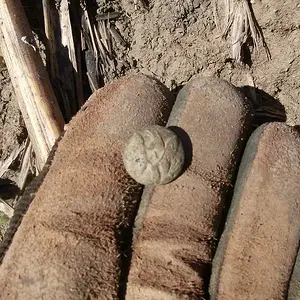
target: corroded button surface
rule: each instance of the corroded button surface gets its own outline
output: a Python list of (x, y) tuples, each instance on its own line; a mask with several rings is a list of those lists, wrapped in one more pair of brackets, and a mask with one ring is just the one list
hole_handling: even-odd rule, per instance
[(165, 184), (170, 182), (176, 178), (180, 173), (184, 164), (184, 152), (182, 144), (176, 134), (169, 129), (157, 125), (153, 125), (142, 130), (134, 133), (126, 143), (123, 158), (124, 164), (128, 174), (138, 182), (145, 185), (148, 184)]

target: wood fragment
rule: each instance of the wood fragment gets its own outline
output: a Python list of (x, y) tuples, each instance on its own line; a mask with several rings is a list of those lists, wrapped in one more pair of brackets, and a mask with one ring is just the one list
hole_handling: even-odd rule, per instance
[(0, 211), (1, 211), (9, 218), (11, 218), (12, 217), (14, 213), (14, 209), (4, 201), (1, 198), (0, 200)]
[(101, 39), (100, 36), (99, 36), (95, 26), (94, 25), (95, 38), (97, 42), (97, 45), (99, 49), (99, 54), (101, 58), (101, 59), (104, 63), (106, 60), (107, 52), (106, 54), (107, 49), (104, 45), (102, 41), (105, 41), (105, 39)]
[(88, 28), (90, 35), (90, 37), (92, 45), (92, 49), (94, 52), (96, 56), (97, 54), (97, 48), (95, 40), (93, 28), (91, 24), (89, 16), (87, 10), (85, 10), (84, 13), (84, 18)]
[[(83, 97), (82, 82), (79, 80), (81, 72), (81, 67), (78, 63), (76, 53), (75, 42), (73, 34), (73, 29), (71, 21), (70, 10), (70, 4), (68, 0), (62, 0), (60, 6), (60, 19), (61, 39), (61, 43), (62, 47), (68, 50), (68, 55), (70, 70), (70, 74), (66, 74), (66, 77), (70, 80), (72, 77), (73, 81), (70, 85), (70, 91), (73, 90), (73, 98), (69, 99), (70, 102), (74, 102), (75, 106), (73, 109), (73, 116), (84, 102)], [(64, 84), (68, 82), (69, 81), (64, 81)], [(76, 96), (75, 91), (78, 91)], [(76, 103), (79, 102), (77, 106)]]
[(98, 21), (107, 20), (112, 20), (118, 18), (120, 15), (120, 13), (116, 12), (109, 12), (107, 13), (99, 14), (96, 16), (96, 20)]
[(0, 165), (0, 178), (6, 173), (11, 165), (16, 159), (24, 148), (24, 143), (13, 150), (7, 159), (1, 164)]
[(106, 23), (108, 23), (107, 27), (104, 21), (100, 22), (98, 22), (99, 26), (96, 26), (95, 24), (95, 32), (99, 33), (99, 29), (101, 29), (100, 31), (101, 41), (105, 47), (109, 55), (110, 55), (111, 57), (112, 53), (111, 36), (107, 29), (110, 23), (108, 22)]
[(82, 34), (86, 45), (85, 50), (85, 60), (87, 72), (87, 75), (89, 82), (92, 91), (99, 89), (102, 85), (99, 69), (99, 65), (98, 61), (101, 54), (98, 47), (97, 38), (95, 35), (94, 27), (92, 27), (87, 10), (84, 9), (81, 23), (82, 27)]
[(89, 82), (90, 86), (92, 90), (92, 92), (95, 92), (97, 89), (96, 85), (95, 84), (95, 83), (91, 77), (90, 73), (88, 72), (87, 71), (87, 75)]
[(125, 47), (126, 46), (126, 42), (125, 41), (113, 25), (111, 25), (110, 28), (110, 32), (112, 36), (115, 40), (117, 42), (123, 46)]
[(28, 137), (25, 143), (24, 152), (24, 153), (23, 157), (21, 161), (21, 169), (19, 175), (18, 174), (17, 184), (20, 190), (23, 190), (25, 186), (30, 170), (31, 162), (31, 157), (32, 145)]

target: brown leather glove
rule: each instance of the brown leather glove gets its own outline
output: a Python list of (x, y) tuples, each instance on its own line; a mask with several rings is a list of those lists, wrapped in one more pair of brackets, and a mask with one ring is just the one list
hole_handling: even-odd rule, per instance
[[(299, 202), (300, 187), (297, 183), (300, 173), (300, 138), (298, 132), (284, 124), (263, 125), (250, 137), (235, 184), (235, 178), (246, 142), (251, 132), (251, 105), (237, 89), (223, 80), (211, 78), (198, 78), (190, 82), (180, 91), (175, 102), (169, 91), (157, 81), (144, 75), (131, 75), (106, 86), (95, 93), (70, 123), (56, 151), (53, 161), (18, 230), (0, 268), (0, 299), (125, 299), (151, 300), (164, 299), (285, 299), (298, 249), (300, 233)], [(135, 131), (154, 124), (163, 126), (167, 125), (181, 139), (186, 157), (184, 169), (180, 176), (169, 184), (144, 187), (136, 182), (126, 173), (122, 159), (125, 143)], [(295, 296), (297, 289), (297, 272), (294, 272), (291, 288)], [(224, 225), (229, 207), (228, 220)]]

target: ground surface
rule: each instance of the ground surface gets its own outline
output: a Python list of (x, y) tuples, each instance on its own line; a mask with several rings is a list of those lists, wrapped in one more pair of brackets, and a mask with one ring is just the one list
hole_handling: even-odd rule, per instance
[(284, 105), (287, 117), (287, 122), (292, 125), (300, 124), (300, 84), (299, 80), (300, 70), (300, 51), (299, 47), (300, 39), (300, 2), (291, 0), (285, 1), (256, 0), (252, 5), (257, 21), (260, 25), (273, 59), (269, 61), (261, 44), (260, 53), (251, 55), (252, 67), (238, 65), (231, 61), (230, 41), (225, 41), (217, 36), (221, 34), (214, 22), (212, 1), (204, 0), (170, 0), (162, 1), (154, 0), (150, 1), (148, 11), (135, 10), (130, 0), (123, 0), (123, 8), (130, 17), (130, 49), (128, 55), (136, 64), (137, 68), (156, 76), (169, 87), (174, 89), (185, 83), (196, 74), (213, 75), (226, 79), (238, 86), (254, 86), (266, 93), (264, 97), (270, 96)]
[[(149, 0), (144, 7), (135, 6), (132, 0), (106, 1), (101, 10), (112, 9), (121, 12), (121, 16), (114, 24), (127, 43), (127, 47), (115, 47), (115, 52), (118, 63), (117, 70), (123, 70), (111, 78), (115, 78), (134, 69), (138, 69), (159, 79), (175, 92), (190, 79), (198, 74), (206, 76), (213, 75), (226, 79), (239, 87), (244, 87), (244, 91), (251, 96), (256, 96), (263, 108), (267, 107), (266, 114), (271, 113), (272, 117), (278, 115), (279, 120), (286, 118), (288, 124), (293, 125), (300, 124), (300, 17), (300, 1), (288, 0), (284, 1), (258, 0), (253, 1), (252, 6), (257, 20), (262, 30), (273, 59), (268, 60), (262, 44), (260, 44), (260, 53), (252, 53), (247, 65), (236, 64), (231, 58), (231, 50), (230, 41), (219, 38), (220, 30), (215, 26), (212, 1), (204, 0)], [(7, 70), (2, 65), (0, 71), (0, 161), (4, 161), (9, 155), (27, 136)], [(14, 180), (16, 175), (13, 170), (4, 175)]]

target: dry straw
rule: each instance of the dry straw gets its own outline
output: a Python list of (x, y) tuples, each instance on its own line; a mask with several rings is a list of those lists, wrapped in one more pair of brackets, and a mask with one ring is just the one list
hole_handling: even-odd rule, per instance
[(217, 27), (221, 20), (220, 13), (222, 14), (224, 20), (222, 25), (223, 29), (221, 35), (222, 37), (227, 38), (229, 35), (231, 40), (232, 54), (232, 58), (239, 62), (243, 62), (243, 46), (250, 44), (250, 40), (253, 45), (254, 51), (259, 52), (259, 43), (261, 42), (266, 52), (268, 59), (270, 59), (270, 53), (264, 39), (262, 31), (258, 24), (253, 11), (249, 0), (223, 0), (219, 1), (215, 0), (214, 4), (215, 20)]

